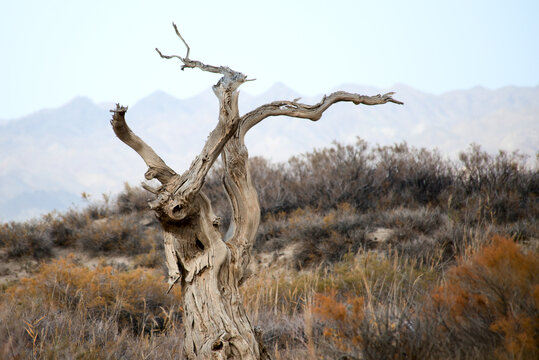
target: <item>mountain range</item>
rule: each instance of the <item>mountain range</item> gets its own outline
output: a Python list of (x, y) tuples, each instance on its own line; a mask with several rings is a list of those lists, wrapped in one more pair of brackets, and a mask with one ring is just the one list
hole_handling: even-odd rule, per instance
[[(479, 87), (436, 95), (425, 93), (399, 83), (388, 90), (354, 84), (344, 84), (337, 89), (369, 95), (395, 90), (394, 98), (405, 102), (404, 106), (389, 104), (371, 107), (340, 103), (329, 109), (318, 122), (281, 117), (269, 118), (252, 129), (246, 139), (250, 154), (263, 156), (274, 161), (284, 161), (293, 155), (330, 145), (333, 140), (349, 144), (360, 137), (372, 144), (388, 145), (404, 141), (415, 147), (438, 148), (442, 154), (453, 157), (472, 143), (477, 143), (490, 152), (518, 150), (534, 159), (539, 150), (539, 87), (506, 87), (494, 90)], [(43, 110), (24, 117), (0, 122), (0, 221), (25, 220), (56, 209), (60, 211), (82, 203), (81, 193), (91, 194), (93, 200), (102, 195), (117, 193), (126, 181), (134, 185), (142, 181), (146, 166), (137, 154), (116, 138), (109, 125), (111, 103), (97, 104), (84, 97), (77, 97), (60, 108)], [(218, 101), (209, 89), (191, 98), (179, 99), (163, 92), (155, 92), (129, 107), (126, 118), (133, 131), (150, 144), (165, 161), (178, 172), (182, 172), (200, 151), (207, 136), (216, 123)], [(279, 82), (260, 95), (240, 93), (240, 113), (246, 113), (261, 104), (277, 100), (291, 100), (302, 96)], [(319, 101), (320, 96), (304, 97), (300, 102), (311, 103)]]

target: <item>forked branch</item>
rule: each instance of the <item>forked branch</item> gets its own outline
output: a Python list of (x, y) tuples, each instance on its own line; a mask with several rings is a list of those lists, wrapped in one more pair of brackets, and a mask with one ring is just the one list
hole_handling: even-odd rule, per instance
[(181, 40), (187, 48), (186, 56), (184, 57), (177, 55), (164, 55), (158, 48), (154, 49), (157, 51), (161, 58), (168, 59), (176, 58), (180, 60), (183, 64), (180, 69), (183, 70), (186, 68), (198, 68), (203, 71), (222, 74), (225, 79), (229, 79), (235, 82), (239, 82), (238, 86), (242, 83), (250, 80), (247, 80), (245, 75), (235, 71), (226, 66), (216, 66), (205, 64), (197, 60), (193, 60), (189, 58), (190, 48), (187, 43), (183, 37), (180, 33), (175, 23), (172, 23), (176, 34)]
[[(166, 191), (174, 199), (167, 205), (170, 209), (167, 213), (177, 220), (184, 216), (189, 203), (200, 190), (204, 182), (206, 174), (221, 153), (223, 148), (227, 142), (236, 132), (240, 122), (237, 101), (238, 94), (236, 90), (244, 81), (249, 81), (245, 75), (226, 66), (212, 66), (189, 58), (190, 49), (187, 43), (178, 30), (177, 26), (173, 23), (174, 30), (186, 47), (187, 52), (185, 57), (177, 55), (165, 55), (155, 48), (161, 57), (166, 59), (177, 58), (183, 63), (181, 69), (190, 68), (198, 68), (204, 71), (221, 74), (222, 78), (212, 87), (219, 100), (219, 119), (215, 128), (210, 134), (201, 153), (192, 163), (188, 170), (180, 176), (175, 178), (167, 185)], [(162, 200), (169, 201), (167, 196)]]
[(240, 137), (239, 147), (243, 147), (243, 137), (248, 130), (267, 117), (281, 115), (309, 119), (313, 121), (319, 120), (323, 113), (333, 104), (339, 102), (351, 102), (355, 104), (376, 105), (392, 102), (398, 104), (403, 103), (392, 98), (393, 93), (388, 93), (383, 95), (367, 96), (340, 91), (323, 98), (319, 103), (312, 105), (299, 103), (299, 98), (292, 101), (278, 101), (263, 105), (243, 116), (239, 116), (238, 103), (238, 87), (247, 80), (246, 76), (225, 66), (213, 66), (189, 58), (190, 48), (174, 23), (174, 30), (187, 49), (185, 57), (177, 55), (164, 55), (156, 48), (160, 56), (165, 59), (178, 58), (182, 63), (182, 71), (186, 68), (198, 68), (203, 71), (221, 74), (222, 78), (212, 87), (219, 100), (219, 119), (215, 128), (210, 134), (202, 151), (183, 174), (179, 176), (145, 143), (131, 131), (125, 122), (124, 116), (127, 109), (117, 105), (112, 122), (115, 132), (119, 138), (136, 151), (142, 157), (149, 167), (146, 179), (156, 178), (164, 185), (159, 191), (158, 199), (152, 204), (152, 208), (163, 212), (176, 221), (187, 216), (192, 201), (201, 189), (210, 168), (232, 136)]

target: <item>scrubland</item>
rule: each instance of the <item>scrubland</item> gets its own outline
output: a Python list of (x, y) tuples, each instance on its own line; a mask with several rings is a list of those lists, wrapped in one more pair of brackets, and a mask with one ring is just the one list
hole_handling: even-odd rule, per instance
[[(385, 147), (371, 146), (359, 139), (355, 145), (338, 144), (290, 159), (287, 163), (273, 164), (262, 158), (250, 159), (250, 166), (261, 204), (262, 220), (253, 250), (252, 275), (242, 286), (245, 306), (253, 325), (262, 329), (267, 349), (277, 359), (539, 359), (539, 169), (518, 153), (487, 154), (474, 144), (452, 162), (433, 150), (411, 148), (404, 143)], [(145, 204), (150, 195), (137, 187), (126, 186), (121, 194), (89, 202), (85, 208), (50, 214), (28, 222), (0, 224), (0, 278), (0, 359), (174, 359), (182, 357), (182, 315), (180, 287), (166, 294), (162, 238), (157, 222)], [(228, 208), (217, 167), (210, 175), (205, 186), (226, 231)]]

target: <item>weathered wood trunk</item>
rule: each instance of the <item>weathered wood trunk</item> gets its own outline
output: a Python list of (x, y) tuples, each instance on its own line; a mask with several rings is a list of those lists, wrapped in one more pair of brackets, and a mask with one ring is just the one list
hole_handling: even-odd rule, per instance
[[(261, 121), (269, 117), (282, 115), (318, 121), (324, 111), (334, 103), (344, 101), (356, 104), (375, 105), (391, 102), (401, 104), (392, 98), (390, 93), (384, 95), (366, 96), (344, 92), (335, 92), (313, 105), (302, 104), (297, 100), (271, 102), (240, 117), (238, 107), (238, 87), (248, 80), (246, 76), (227, 67), (207, 65), (199, 61), (189, 59), (189, 48), (174, 25), (176, 33), (187, 47), (186, 57), (164, 55), (156, 49), (162, 58), (178, 58), (183, 64), (181, 68), (195, 68), (223, 75), (212, 89), (219, 100), (219, 113), (217, 125), (210, 134), (200, 155), (196, 157), (187, 171), (179, 175), (172, 169), (143, 141), (130, 130), (125, 120), (127, 108), (117, 105), (111, 123), (116, 136), (138, 153), (149, 167), (145, 175), (148, 180), (156, 179), (162, 184), (157, 190), (143, 184), (145, 189), (157, 195), (157, 199), (149, 203), (161, 223), (164, 233), (166, 263), (168, 270), (170, 288), (178, 283), (182, 286), (185, 331), (184, 354), (189, 359), (229, 359), (233, 360), (270, 359), (262, 341), (261, 333), (253, 328), (243, 307), (239, 287), (245, 278), (257, 229), (260, 221), (260, 210), (256, 191), (251, 181), (248, 163), (248, 153), (244, 143), (244, 137), (248, 130)], [(220, 154), (223, 160), (225, 173), (223, 181), (233, 212), (230, 226), (224, 240), (219, 229), (219, 219), (213, 213), (209, 199), (200, 191), (209, 170)]]
[(184, 314), (184, 322), (186, 333), (184, 349), (186, 356), (191, 359), (260, 359), (260, 352), (255, 333), (243, 308), (238, 286), (240, 272), (237, 265), (242, 262), (236, 258), (235, 252), (222, 239), (216, 223), (216, 216), (212, 213), (210, 203), (204, 195), (200, 194), (195, 201), (199, 211), (178, 223), (163, 224), (167, 249), (167, 265), (172, 271), (172, 282), (178, 271), (181, 279)]

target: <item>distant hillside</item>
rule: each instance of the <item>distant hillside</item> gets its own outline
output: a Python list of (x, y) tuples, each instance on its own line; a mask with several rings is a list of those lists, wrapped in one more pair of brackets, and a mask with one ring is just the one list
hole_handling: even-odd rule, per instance
[[(405, 102), (404, 106), (355, 107), (349, 104), (338, 104), (327, 112), (322, 120), (316, 123), (287, 118), (269, 119), (252, 130), (246, 139), (251, 155), (262, 155), (273, 160), (284, 160), (293, 155), (328, 145), (331, 141), (352, 142), (359, 136), (372, 144), (388, 144), (405, 141), (414, 146), (440, 149), (442, 153), (452, 155), (474, 142), (491, 152), (517, 149), (533, 156), (539, 149), (539, 87), (507, 87), (495, 90), (480, 88), (455, 91), (439, 95), (427, 94), (403, 85), (397, 85), (389, 89), (380, 89), (352, 84), (345, 84), (338, 89), (368, 94), (396, 91), (396, 98)], [(102, 193), (114, 193), (120, 190), (124, 182), (139, 183), (143, 178), (145, 166), (136, 154), (115, 138), (108, 121), (110, 104), (99, 105), (86, 98), (77, 98), (57, 109), (43, 110), (25, 117), (0, 123), (0, 221), (28, 218), (53, 209), (64, 209), (71, 204), (80, 202), (80, 193), (85, 192), (98, 196)], [(187, 167), (197, 153), (215, 123), (217, 100), (209, 89), (194, 97), (180, 100), (162, 92), (154, 93), (131, 106), (127, 115), (130, 126), (178, 171)], [(275, 100), (296, 98), (302, 96), (282, 84), (277, 84), (264, 93), (256, 96), (242, 93), (240, 97), (240, 109), (244, 113), (263, 103)], [(319, 96), (301, 99), (305, 102), (319, 101)]]

